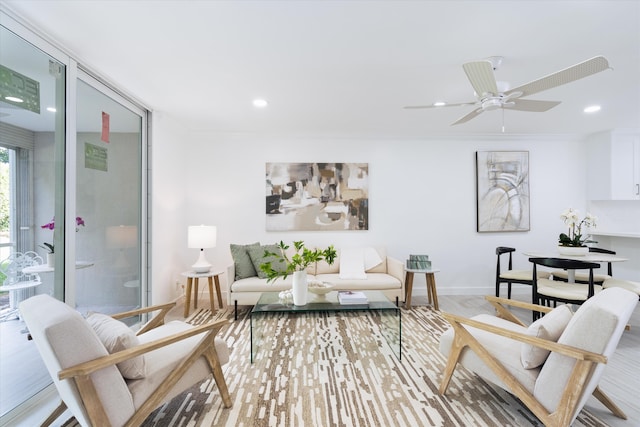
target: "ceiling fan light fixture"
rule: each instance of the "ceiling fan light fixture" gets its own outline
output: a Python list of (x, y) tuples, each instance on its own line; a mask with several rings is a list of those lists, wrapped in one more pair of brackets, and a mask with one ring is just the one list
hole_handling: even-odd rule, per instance
[(490, 99), (483, 100), (481, 105), (483, 110), (488, 111), (497, 109), (503, 106), (500, 100), (495, 98), (488, 98)]
[(599, 105), (590, 105), (583, 109), (584, 113), (593, 113), (597, 112), (601, 110), (601, 106)]

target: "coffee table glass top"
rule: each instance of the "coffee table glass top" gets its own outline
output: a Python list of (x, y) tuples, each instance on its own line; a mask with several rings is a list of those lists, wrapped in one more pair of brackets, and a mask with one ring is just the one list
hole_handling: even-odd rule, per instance
[(301, 312), (324, 311), (375, 310), (398, 310), (399, 308), (393, 303), (380, 291), (364, 291), (369, 303), (363, 304), (340, 304), (337, 291), (332, 291), (324, 296), (325, 299), (317, 298), (315, 294), (309, 292), (307, 296), (307, 304), (303, 306), (297, 306), (292, 303), (283, 303), (279, 298), (279, 292), (267, 292), (263, 293), (252, 310), (252, 313), (279, 312)]

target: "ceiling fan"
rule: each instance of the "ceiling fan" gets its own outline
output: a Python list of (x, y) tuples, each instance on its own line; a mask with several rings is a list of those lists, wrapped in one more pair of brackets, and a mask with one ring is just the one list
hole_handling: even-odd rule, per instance
[(464, 123), (476, 117), (485, 111), (495, 110), (499, 108), (533, 112), (544, 112), (558, 105), (561, 101), (547, 101), (523, 99), (524, 97), (578, 80), (610, 68), (607, 59), (602, 56), (598, 56), (512, 89), (505, 88), (505, 82), (497, 82), (493, 72), (501, 65), (502, 57), (494, 56), (485, 60), (470, 62), (463, 64), (463, 68), (475, 92), (477, 100), (468, 102), (448, 104), (444, 103), (436, 103), (432, 105), (414, 106), (404, 106), (405, 109), (436, 108), (471, 105), (477, 106), (474, 110), (457, 120), (452, 125)]

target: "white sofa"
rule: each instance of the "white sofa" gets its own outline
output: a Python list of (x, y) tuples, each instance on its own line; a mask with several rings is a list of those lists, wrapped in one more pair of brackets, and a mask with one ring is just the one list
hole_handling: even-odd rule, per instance
[[(381, 262), (369, 268), (364, 268), (366, 278), (361, 279), (341, 277), (340, 270), (342, 249), (337, 248), (337, 257), (331, 266), (325, 260), (314, 264), (307, 269), (308, 280), (318, 280), (333, 284), (336, 290), (380, 290), (392, 301), (397, 302), (404, 299), (404, 267), (402, 262), (386, 255), (385, 248), (376, 247), (375, 250)], [(228, 305), (237, 308), (238, 305), (255, 305), (263, 292), (276, 291), (291, 289), (293, 280), (291, 274), (285, 279), (279, 278), (267, 284), (267, 279), (256, 276), (238, 278), (236, 274), (236, 262), (227, 267), (228, 295)], [(347, 250), (353, 251), (353, 247)]]

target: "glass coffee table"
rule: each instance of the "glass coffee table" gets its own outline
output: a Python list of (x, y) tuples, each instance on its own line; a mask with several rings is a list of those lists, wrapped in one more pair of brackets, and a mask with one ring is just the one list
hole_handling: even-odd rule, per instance
[(297, 306), (290, 302), (284, 303), (279, 297), (279, 292), (264, 292), (250, 313), (251, 355), (252, 364), (257, 350), (264, 337), (263, 330), (264, 321), (270, 314), (287, 313), (298, 313), (302, 314), (318, 312), (335, 313), (368, 312), (373, 315), (380, 327), (380, 331), (395, 354), (401, 361), (401, 309), (393, 303), (381, 291), (365, 291), (368, 302), (364, 304), (339, 304), (337, 290), (327, 294), (325, 300), (316, 302), (314, 300), (315, 294), (308, 293), (307, 304), (303, 306)]

